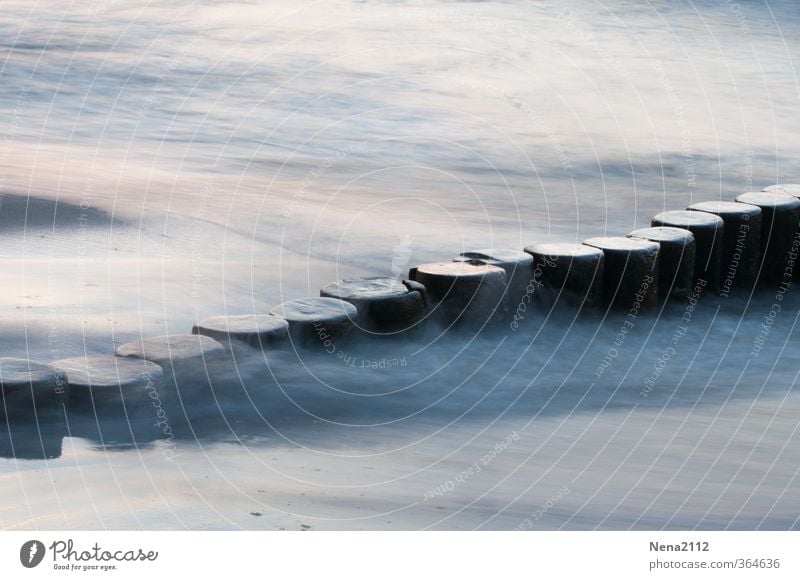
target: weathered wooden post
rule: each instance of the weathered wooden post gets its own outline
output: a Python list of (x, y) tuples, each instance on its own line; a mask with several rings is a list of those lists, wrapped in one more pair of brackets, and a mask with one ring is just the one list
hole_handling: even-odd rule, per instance
[(67, 404), (69, 387), (67, 378), (63, 372), (56, 368), (27, 359), (3, 357), (0, 361), (0, 424), (8, 421), (25, 420), (46, 421), (50, 418), (64, 418), (65, 405)]
[(584, 240), (585, 245), (598, 248), (604, 252), (605, 261), (603, 282), (604, 292), (604, 304), (609, 307), (626, 309), (649, 310), (656, 308), (658, 296), (658, 266), (659, 244), (648, 240), (618, 236), (614, 237), (597, 237)]
[(696, 254), (694, 235), (686, 229), (667, 227), (653, 227), (636, 230), (628, 234), (629, 237), (648, 240), (659, 243), (660, 247), (659, 258), (659, 297), (663, 300), (672, 297), (682, 300), (686, 299), (691, 295), (695, 264)]
[(192, 329), (192, 333), (210, 337), (227, 347), (233, 347), (234, 343), (239, 343), (262, 349), (277, 345), (287, 338), (289, 325), (285, 319), (266, 314), (248, 314), (246, 315), (223, 315), (210, 317), (197, 322)]
[(566, 305), (571, 308), (589, 308), (601, 306), (603, 299), (603, 285), (604, 255), (602, 250), (581, 244), (565, 243), (537, 243), (524, 248), (532, 257), (532, 281), (535, 288), (534, 297), (538, 303), (551, 307), (555, 305)]
[(515, 250), (494, 248), (477, 250), (462, 253), (453, 260), (466, 263), (470, 261), (500, 267), (505, 271), (507, 283), (506, 290), (506, 309), (515, 307), (526, 293), (526, 289), (531, 279), (533, 258), (530, 254)]
[(115, 354), (119, 357), (130, 357), (146, 360), (157, 364), (167, 371), (174, 371), (178, 367), (183, 367), (195, 369), (209, 359), (216, 359), (224, 356), (225, 350), (221, 344), (209, 337), (191, 334), (178, 334), (173, 335), (143, 338), (118, 346), (115, 350)]
[(55, 361), (51, 364), (65, 373), (69, 382), (69, 406), (70, 412), (97, 414), (98, 417), (107, 413), (119, 413), (132, 414), (151, 401), (150, 392), (157, 389), (157, 384), (161, 381), (163, 374), (161, 367), (155, 363), (140, 359), (105, 356), (78, 356)]
[(727, 201), (709, 201), (689, 205), (689, 210), (707, 212), (718, 216), (724, 221), (723, 248), (723, 255), (721, 267), (721, 296), (727, 296), (733, 288), (752, 289), (757, 282), (761, 251), (761, 230), (762, 212), (760, 208), (749, 204)]
[(735, 198), (737, 202), (758, 206), (762, 212), (761, 247), (762, 260), (761, 269), (761, 279), (773, 286), (798, 276), (798, 268), (795, 264), (799, 245), (798, 230), (800, 226), (800, 200), (791, 195), (776, 191), (768, 192), (747, 192)]
[(357, 308), (349, 303), (335, 298), (325, 297), (308, 297), (284, 302), (273, 309), (270, 314), (286, 320), (289, 326), (289, 333), (293, 342), (306, 345), (318, 343), (325, 349), (335, 351), (334, 339), (346, 336), (352, 329), (358, 313)]
[(330, 283), (320, 290), (320, 296), (342, 300), (355, 306), (358, 312), (357, 325), (366, 332), (381, 334), (402, 332), (412, 327), (421, 320), (425, 312), (425, 288), (407, 281), (403, 282), (392, 278), (376, 277), (378, 278), (352, 278)]
[(416, 281), (424, 285), (432, 305), (431, 314), (448, 325), (457, 324), (465, 324), (471, 326), (480, 326), (492, 322), (496, 312), (502, 309), (507, 280), (505, 272), (502, 268), (486, 264), (469, 262), (444, 262), (423, 264), (413, 269)]
[(696, 248), (695, 268), (693, 286), (696, 286), (699, 280), (704, 280), (711, 291), (719, 293), (721, 286), (720, 273), (723, 249), (724, 221), (718, 216), (704, 212), (684, 210), (662, 212), (652, 219), (651, 225), (655, 227), (674, 227), (688, 230), (694, 235)]

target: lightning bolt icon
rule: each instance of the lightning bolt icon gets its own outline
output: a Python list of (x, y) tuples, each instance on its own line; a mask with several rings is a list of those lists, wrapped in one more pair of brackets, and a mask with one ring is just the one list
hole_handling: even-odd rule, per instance
[(29, 564), (32, 562), (35, 556), (38, 552), (38, 545), (37, 543), (33, 543), (30, 548), (29, 555)]

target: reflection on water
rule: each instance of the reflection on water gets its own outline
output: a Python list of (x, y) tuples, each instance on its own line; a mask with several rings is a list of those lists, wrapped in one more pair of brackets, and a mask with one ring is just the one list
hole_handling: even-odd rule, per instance
[[(732, 400), (787, 396), (792, 384), (775, 377), (794, 377), (800, 358), (784, 346), (793, 338), (795, 317), (771, 321), (766, 340), (761, 325), (773, 304), (768, 296), (749, 301), (708, 297), (700, 303), (671, 302), (659, 314), (639, 313), (632, 321), (625, 311), (576, 315), (531, 313), (520, 325), (510, 326), (511, 315), (482, 330), (448, 328), (431, 323), (396, 337), (355, 336), (302, 345), (291, 344), (262, 351), (241, 344), (222, 360), (207, 360), (176, 367), (137, 400), (117, 405), (72, 405), (66, 414), (69, 436), (86, 438), (107, 449), (155, 444), (164, 447), (195, 440), (210, 442), (277, 436), (289, 438), (306, 448), (323, 448), (359, 429), (419, 422), (428, 424), (408, 434), (415, 439), (424, 431), (464, 420), (486, 421), (498, 417), (518, 417), (526, 421), (582, 413), (649, 408), (667, 410), (690, 409), (699, 405), (718, 406)], [(800, 298), (788, 295), (782, 305), (787, 311), (800, 312)], [(53, 420), (39, 416), (39, 427), (49, 426)], [(29, 417), (18, 422), (29, 427), (36, 419)]]

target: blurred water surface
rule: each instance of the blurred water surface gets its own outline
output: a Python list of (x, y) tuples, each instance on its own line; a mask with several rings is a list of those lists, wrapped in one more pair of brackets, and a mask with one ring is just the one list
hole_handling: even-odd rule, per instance
[[(646, 225), (655, 213), (800, 178), (797, 132), (800, 13), (792, 0), (723, 2), (377, 2), (218, 2), (101, 0), (90, 2), (0, 1), (0, 233), (3, 261), (0, 318), (3, 354), (48, 359), (103, 352), (137, 336), (186, 331), (196, 319), (215, 314), (264, 312), (282, 300), (312, 294), (330, 280), (356, 275), (399, 275), (416, 262), (448, 259), (466, 249), (621, 234)], [(421, 335), (420, 342), (342, 345), (355, 367), (330, 356), (279, 354), (267, 365), (251, 353), (233, 367), (210, 373), (224, 400), (200, 398), (171, 416), (180, 457), (168, 460), (151, 434), (129, 445), (134, 429), (94, 434), (92, 424), (42, 430), (44, 461), (5, 434), (0, 476), (4, 496), (23, 499), (0, 504), (0, 525), (9, 528), (297, 528), (301, 525), (325, 528), (796, 528), (798, 512), (796, 300), (787, 301), (761, 353), (752, 352), (775, 298), (769, 292), (752, 302), (706, 301), (664, 370), (656, 370), (684, 312), (680, 306), (641, 320), (607, 372), (594, 376), (616, 339), (624, 317), (576, 321), (532, 313), (522, 333), (503, 328), (485, 337)], [(408, 364), (379, 367), (402, 356)]]

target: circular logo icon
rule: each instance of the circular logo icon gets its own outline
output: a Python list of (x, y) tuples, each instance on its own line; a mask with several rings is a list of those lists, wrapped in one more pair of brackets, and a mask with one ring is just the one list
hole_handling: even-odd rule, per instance
[(29, 540), (23, 544), (20, 550), (20, 560), (23, 566), (27, 568), (33, 568), (39, 565), (42, 561), (45, 555), (46, 550), (44, 544), (37, 540)]

